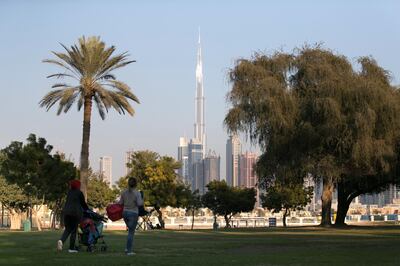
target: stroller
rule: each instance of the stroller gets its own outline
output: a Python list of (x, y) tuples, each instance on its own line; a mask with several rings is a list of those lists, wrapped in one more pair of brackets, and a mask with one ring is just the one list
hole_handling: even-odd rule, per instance
[(107, 246), (104, 240), (103, 231), (103, 223), (107, 221), (105, 217), (95, 212), (87, 209), (84, 213), (82, 222), (79, 224), (78, 231), (78, 236), (79, 244), (78, 249), (81, 250), (83, 246), (87, 246), (86, 251), (91, 252), (97, 250), (96, 244), (99, 244), (100, 248), (100, 251), (104, 252), (107, 250)]

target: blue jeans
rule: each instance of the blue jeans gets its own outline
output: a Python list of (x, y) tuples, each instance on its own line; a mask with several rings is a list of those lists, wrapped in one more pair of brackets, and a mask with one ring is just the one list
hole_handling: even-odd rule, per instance
[(127, 227), (128, 227), (128, 233), (127, 240), (126, 249), (128, 253), (133, 251), (133, 241), (134, 235), (138, 220), (138, 213), (124, 210), (123, 213), (123, 218)]

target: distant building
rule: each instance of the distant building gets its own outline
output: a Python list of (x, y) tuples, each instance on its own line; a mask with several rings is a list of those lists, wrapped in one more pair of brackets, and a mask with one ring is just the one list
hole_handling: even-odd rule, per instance
[(255, 164), (257, 160), (257, 155), (254, 153), (246, 152), (246, 153), (239, 155), (239, 186), (244, 187), (250, 188), (254, 188), (256, 186), (257, 182), (257, 178), (255, 170)]
[(206, 190), (205, 186), (210, 182), (216, 180), (220, 181), (220, 156), (217, 156), (215, 152), (209, 152), (206, 156), (204, 160), (204, 180), (203, 193), (207, 191)]
[(200, 180), (203, 179), (203, 175), (202, 177), (203, 172), (202, 168), (203, 158), (203, 146), (201, 142), (197, 139), (191, 139), (188, 145), (188, 160), (189, 176), (188, 181), (191, 186), (192, 190), (198, 189), (201, 185), (200, 184)]
[(130, 169), (127, 164), (130, 163), (131, 163), (132, 159), (132, 154), (133, 156), (134, 152), (133, 150), (130, 150), (125, 153), (125, 161), (124, 159), (125, 167), (125, 176), (129, 175)]
[(204, 160), (200, 160), (192, 164), (192, 170), (193, 178), (192, 187), (192, 191), (197, 190), (198, 190), (200, 194), (203, 194), (204, 192), (205, 183), (204, 178)]
[(189, 183), (189, 157), (188, 142), (186, 138), (185, 137), (181, 137), (179, 142), (178, 151), (178, 161), (181, 162), (182, 166), (178, 170), (178, 175), (183, 179), (185, 183)]
[(105, 181), (111, 188), (112, 184), (112, 157), (108, 156), (102, 156), (104, 157), (100, 157), (100, 175), (104, 182)]
[(378, 207), (382, 207), (386, 205), (394, 203), (396, 200), (400, 198), (400, 187), (395, 185), (390, 185), (386, 190), (379, 193), (368, 194), (364, 194), (359, 196), (359, 202), (364, 205), (377, 205)]
[(226, 181), (229, 186), (233, 186), (234, 187), (239, 186), (239, 156), (241, 153), (241, 144), (239, 139), (238, 136), (234, 135), (229, 137), (226, 144)]

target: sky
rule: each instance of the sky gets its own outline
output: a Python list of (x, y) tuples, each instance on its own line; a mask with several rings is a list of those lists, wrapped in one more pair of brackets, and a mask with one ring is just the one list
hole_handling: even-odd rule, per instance
[[(225, 98), (232, 85), (228, 82), (228, 74), (239, 58), (249, 58), (256, 52), (270, 53), (276, 50), (290, 51), (305, 44), (323, 43), (325, 47), (346, 56), (355, 63), (358, 56), (372, 55), (393, 76), (393, 84), (400, 84), (400, 1), (250, 1), (79, 1), (34, 1), (0, 0), (0, 90), (1, 94), (0, 115), (0, 148), (4, 148), (14, 140), (23, 141), (32, 133), (44, 138), (58, 151), (62, 151), (78, 165), (81, 143), (83, 113), (73, 108), (66, 114), (56, 115), (56, 108), (49, 111), (39, 107), (38, 103), (56, 81), (45, 77), (59, 70), (56, 66), (42, 63), (42, 59), (53, 58), (51, 51), (62, 52), (60, 43), (70, 46), (81, 36), (99, 36), (108, 45), (115, 45), (118, 53), (128, 51), (130, 58), (137, 62), (115, 72), (117, 78), (127, 83), (141, 101), (140, 105), (133, 104), (136, 111), (134, 117), (120, 115), (111, 110), (103, 122), (95, 111), (92, 118), (90, 148), (91, 167), (97, 171), (99, 167), (99, 157), (107, 155), (113, 157), (113, 180), (117, 179), (124, 174), (124, 157), (127, 150), (152, 150), (162, 155), (177, 156), (177, 147), (180, 136), (193, 137), (196, 53), (199, 26), (201, 31), (205, 99), (205, 115), (208, 149), (212, 149), (221, 155), (221, 176), (225, 176), (225, 146), (228, 135), (223, 125), (223, 119), (229, 108)], [(255, 146), (247, 145), (246, 149), (257, 150)]]

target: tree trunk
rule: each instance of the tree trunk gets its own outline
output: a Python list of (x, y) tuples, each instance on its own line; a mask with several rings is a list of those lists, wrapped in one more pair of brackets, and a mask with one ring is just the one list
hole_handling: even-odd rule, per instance
[(155, 208), (155, 209), (158, 215), (158, 219), (161, 227), (161, 229), (165, 229), (165, 223), (162, 216), (162, 212), (160, 208), (158, 207)]
[(346, 225), (345, 220), (349, 207), (351, 203), (351, 199), (350, 201), (343, 201), (341, 202), (338, 198), (338, 204), (337, 215), (335, 221), (335, 226), (342, 226)]
[(225, 214), (224, 217), (226, 224), (225, 228), (230, 228), (231, 227), (230, 224), (230, 218), (232, 218), (227, 216), (229, 215)]
[(41, 224), (41, 220), (38, 216), (38, 213), (41, 207), (36, 207), (35, 205), (32, 209), (35, 219), (35, 221), (38, 231), (42, 231)]
[(213, 230), (217, 230), (218, 228), (217, 220), (217, 216), (213, 213), (214, 222), (213, 223)]
[(55, 218), (56, 214), (54, 210), (52, 210), (50, 216), (51, 222), (51, 226), (50, 224), (51, 229), (55, 229)]
[(88, 180), (89, 158), (89, 146), (90, 136), (91, 118), (92, 104), (92, 100), (90, 96), (86, 96), (84, 102), (84, 107), (83, 128), (82, 143), (80, 161), (80, 172), (81, 190), (84, 195), (87, 201), (87, 190)]
[(2, 207), (1, 216), (1, 227), (5, 226), (4, 225), (4, 206), (1, 202), (1, 209)]
[(283, 216), (283, 226), (286, 227), (287, 227), (286, 220), (287, 215), (288, 211), (288, 209), (286, 208), (284, 213)]
[(354, 193), (348, 193), (346, 190), (345, 184), (341, 182), (339, 182), (337, 186), (338, 194), (338, 198), (337, 215), (335, 221), (335, 226), (342, 226), (346, 225), (345, 223), (345, 219), (350, 205), (352, 201), (355, 197), (359, 195), (360, 194)]
[(194, 226), (194, 221), (195, 211), (193, 208), (192, 213), (192, 219), (191, 230), (193, 230)]
[(14, 210), (9, 210), (9, 214), (11, 223), (10, 228), (12, 230), (20, 230), (21, 228), (21, 214), (18, 212)]
[(331, 211), (332, 197), (334, 186), (333, 182), (331, 177), (324, 177), (323, 182), (323, 190), (321, 198), (322, 201), (321, 226), (330, 226), (332, 225), (331, 218)]

